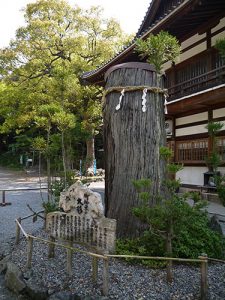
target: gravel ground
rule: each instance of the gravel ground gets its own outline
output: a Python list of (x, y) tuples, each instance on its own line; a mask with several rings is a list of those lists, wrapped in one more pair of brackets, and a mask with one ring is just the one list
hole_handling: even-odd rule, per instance
[[(6, 191), (6, 203), (11, 203), (11, 205), (4, 206), (0, 206), (0, 242), (5, 241), (15, 236), (15, 219), (19, 217), (24, 217), (33, 213), (28, 209), (27, 204), (35, 211), (43, 210), (42, 203), (42, 199), (39, 190), (35, 191), (26, 191)], [(5, 169), (0, 167), (0, 190), (6, 189), (20, 189), (39, 188), (40, 185), (38, 176), (30, 176), (22, 171), (17, 171)], [(39, 218), (37, 222), (33, 223), (28, 219), (23, 221), (23, 225), (28, 232), (33, 232), (31, 231), (36, 230), (42, 226)], [(46, 199), (46, 190), (41, 191), (43, 195), (43, 199)], [(0, 193), (0, 200), (2, 203), (2, 193)], [(46, 179), (42, 177), (42, 181), (46, 181)], [(42, 184), (43, 188), (47, 184)]]
[[(5, 207), (0, 207), (0, 242), (15, 236), (15, 219), (21, 217), (27, 216), (32, 214), (32, 213), (27, 206), (28, 204), (35, 212), (43, 210), (41, 197), (39, 191), (17, 191), (13, 192), (6, 192), (7, 197), (6, 202), (11, 202), (11, 205), (3, 206)], [(42, 226), (41, 218), (38, 218), (38, 221), (34, 223), (29, 219), (23, 221), (23, 225), (26, 231), (30, 233), (35, 230), (36, 230)], [(44, 198), (46, 198), (46, 192), (44, 192)]]
[[(15, 234), (15, 219), (19, 217), (23, 217), (32, 214), (26, 205), (28, 204), (36, 211), (42, 210), (42, 201), (39, 191), (11, 191), (6, 193), (6, 202), (10, 202), (11, 205), (4, 206), (0, 206), (0, 257), (9, 251), (9, 246), (8, 242), (13, 242), (12, 237), (14, 240)], [(39, 180), (37, 176), (33, 177), (30, 176), (21, 171), (14, 171), (2, 168), (0, 168), (0, 189), (8, 189), (31, 188), (35, 188), (39, 187)], [(4, 283), (4, 275), (0, 275), (0, 300), (13, 300), (18, 298), (5, 288)], [(38, 221), (34, 223), (30, 220), (24, 220), (23, 225), (27, 232), (31, 232), (35, 231), (43, 226), (43, 223), (39, 218)], [(44, 190), (43, 194), (43, 198), (46, 199), (46, 193)], [(2, 202), (2, 194), (0, 191), (0, 202)]]
[[(125, 262), (119, 260), (111, 259), (110, 264), (110, 286), (108, 299), (133, 300), (142, 300), (146, 299), (150, 300), (160, 300), (191, 299), (195, 300), (199, 299), (200, 281), (200, 268), (180, 265), (175, 266), (173, 270), (174, 274), (174, 281), (171, 285), (166, 283), (166, 273), (164, 269), (152, 269), (138, 265), (130, 265)], [(26, 241), (23, 239), (13, 253), (13, 261), (25, 272), (28, 280), (41, 286), (47, 288), (50, 294), (54, 291), (68, 290), (80, 296), (88, 295), (97, 296), (101, 294), (102, 278), (102, 262), (99, 263), (98, 283), (94, 286), (91, 282), (91, 261), (89, 257), (79, 253), (74, 253), (73, 258), (73, 273), (71, 278), (65, 273), (66, 259), (66, 249), (56, 248), (56, 256), (52, 259), (47, 259), (47, 245), (35, 241), (34, 248), (31, 272), (26, 272), (25, 268), (26, 260)], [(209, 291), (211, 300), (225, 300), (225, 265), (217, 264), (211, 264), (209, 267)], [(35, 234), (46, 238), (46, 235), (41, 229)]]
[(0, 275), (0, 300), (15, 300), (17, 299), (14, 294), (12, 294), (9, 290), (5, 288), (4, 283), (4, 275)]
[[(180, 265), (174, 267), (174, 283), (167, 285), (166, 280), (166, 272), (162, 269), (152, 269), (138, 265), (130, 265), (122, 261), (110, 259), (110, 287), (108, 299), (133, 300), (161, 300), (190, 299), (195, 300), (199, 299), (200, 281), (200, 272), (199, 267), (184, 266)], [(45, 244), (35, 241), (31, 273), (25, 270), (26, 258), (26, 242), (23, 238), (20, 243), (13, 251), (13, 260), (25, 273), (27, 280), (39, 285), (47, 288), (50, 294), (57, 291), (68, 290), (81, 296), (88, 295), (97, 296), (101, 294), (102, 280), (102, 262), (99, 263), (99, 276), (97, 284), (93, 286), (91, 282), (91, 261), (89, 257), (79, 253), (74, 253), (73, 258), (73, 272), (72, 277), (68, 277), (65, 272), (66, 258), (66, 249), (56, 248), (56, 255), (54, 259), (47, 259), (47, 247)], [(6, 193), (6, 201), (13, 203), (10, 206), (0, 207), (0, 249), (9, 238), (15, 237), (15, 218), (22, 217), (31, 214), (27, 206), (28, 203), (36, 212), (42, 209), (42, 202), (39, 191), (15, 191)], [(211, 264), (209, 267), (209, 291), (211, 300), (225, 300), (225, 265), (217, 264)], [(0, 170), (0, 189), (7, 188), (37, 187), (37, 178), (25, 178), (19, 174), (15, 177), (15, 172), (8, 172), (4, 170)], [(46, 234), (42, 231), (43, 223), (40, 219), (34, 223), (29, 219), (23, 222), (23, 226), (26, 231), (46, 238)], [(3, 277), (0, 276), (0, 300), (10, 300), (17, 299), (4, 288)], [(95, 188), (102, 192), (101, 186)]]

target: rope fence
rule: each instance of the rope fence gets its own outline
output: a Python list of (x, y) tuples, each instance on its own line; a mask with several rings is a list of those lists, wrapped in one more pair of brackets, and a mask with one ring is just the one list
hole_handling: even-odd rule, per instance
[(30, 269), (32, 265), (33, 243), (34, 240), (48, 244), (49, 248), (48, 256), (49, 258), (54, 257), (54, 252), (55, 246), (67, 249), (67, 257), (66, 268), (68, 275), (72, 276), (72, 256), (73, 252), (79, 252), (86, 255), (90, 256), (92, 259), (92, 279), (93, 283), (97, 283), (98, 275), (98, 263), (99, 259), (103, 259), (103, 268), (102, 272), (103, 278), (102, 292), (104, 296), (107, 296), (109, 291), (109, 265), (110, 259), (115, 258), (121, 258), (157, 260), (172, 262), (173, 261), (179, 262), (194, 263), (199, 263), (200, 265), (201, 280), (200, 281), (200, 299), (204, 300), (208, 299), (208, 260), (216, 262), (225, 263), (225, 261), (217, 259), (209, 258), (206, 256), (199, 256), (198, 259), (175, 258), (171, 257), (160, 257), (148, 256), (126, 255), (100, 254), (87, 251), (73, 247), (72, 241), (68, 241), (68, 245), (57, 243), (54, 238), (50, 237), (50, 240), (49, 240), (26, 233), (21, 224), (22, 220), (26, 219), (33, 216), (34, 214), (23, 218), (19, 218), (15, 220), (16, 224), (16, 238), (15, 243), (18, 244), (20, 239), (20, 232), (24, 235), (28, 242), (26, 267)]
[(40, 190), (47, 189), (47, 187), (41, 187), (36, 188), (24, 188), (8, 189), (0, 189), (0, 191), (2, 194), (2, 203), (1, 201), (0, 206), (4, 207), (5, 206), (13, 204), (10, 202), (6, 202), (6, 192), (15, 192), (20, 191), (18, 192), (23, 191), (36, 191)]

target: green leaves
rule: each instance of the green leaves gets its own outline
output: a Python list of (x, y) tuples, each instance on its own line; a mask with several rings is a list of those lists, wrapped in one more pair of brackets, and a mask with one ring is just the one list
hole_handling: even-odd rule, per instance
[(210, 171), (216, 172), (216, 171), (218, 167), (221, 163), (221, 158), (219, 152), (218, 154), (217, 142), (217, 138), (216, 136), (219, 131), (224, 127), (224, 124), (220, 122), (209, 122), (205, 127), (207, 130), (208, 128), (208, 133), (211, 138), (211, 142), (212, 146), (211, 153), (209, 153), (205, 160), (206, 160), (206, 163)]
[(132, 183), (137, 191), (140, 192), (144, 189), (147, 189), (151, 187), (151, 180), (147, 178), (141, 178), (143, 179), (136, 180), (132, 180)]
[[(224, 258), (224, 247), (225, 243), (223, 237), (211, 230), (205, 210), (206, 203), (201, 198), (199, 193), (180, 194), (176, 192), (180, 185), (180, 180), (172, 179), (167, 178), (163, 184), (166, 191), (165, 195), (155, 206), (150, 206), (148, 200), (152, 197), (150, 188), (151, 184), (150, 179), (133, 180), (133, 184), (138, 194), (139, 206), (133, 208), (132, 212), (140, 221), (144, 223), (143, 227), (148, 228), (139, 239), (139, 247), (134, 250), (140, 253), (140, 246), (145, 255), (159, 255), (159, 251), (163, 251), (163, 255), (171, 255), (177, 257), (185, 257), (196, 258), (202, 253), (206, 253), (212, 257)], [(168, 148), (164, 147), (160, 149), (160, 154), (163, 159), (167, 161), (167, 170), (168, 174), (175, 174), (183, 167), (169, 162), (171, 156), (171, 152)], [(186, 199), (193, 199), (194, 204), (190, 205)], [(223, 193), (225, 186), (220, 185)], [(161, 244), (160, 250), (157, 246)], [(167, 245), (171, 245), (170, 249)], [(163, 244), (165, 245), (163, 250)]]
[(205, 128), (208, 129), (208, 134), (211, 136), (215, 136), (224, 126), (224, 124), (220, 122), (209, 122), (206, 126)]
[(181, 50), (180, 46), (176, 38), (172, 36), (167, 32), (163, 31), (162, 31), (155, 35), (151, 34), (146, 40), (138, 39), (136, 42), (136, 46), (135, 51), (140, 54), (139, 55), (142, 59), (146, 59), (149, 64), (153, 64), (155, 66), (157, 73), (161, 74), (162, 72), (163, 64), (168, 61), (175, 62), (177, 58), (180, 54)]
[(38, 136), (39, 137), (34, 138), (32, 142), (32, 148), (37, 151), (43, 152), (46, 151), (47, 145), (47, 144), (46, 140), (42, 137)]
[(225, 39), (219, 39), (216, 41), (215, 48), (218, 49), (219, 52), (222, 57), (225, 58)]
[(173, 153), (171, 149), (167, 147), (160, 147), (160, 157), (165, 160), (167, 161), (172, 158)]

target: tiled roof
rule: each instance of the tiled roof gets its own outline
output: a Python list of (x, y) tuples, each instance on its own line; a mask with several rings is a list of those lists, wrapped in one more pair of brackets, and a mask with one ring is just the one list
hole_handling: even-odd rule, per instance
[[(151, 4), (149, 6), (145, 16), (140, 27), (136, 35), (133, 40), (120, 51), (113, 57), (109, 60), (105, 62), (96, 69), (89, 72), (87, 72), (83, 73), (81, 79), (85, 80), (98, 73), (99, 73), (108, 67), (109, 67), (121, 57), (131, 50), (135, 47), (135, 43), (138, 38), (143, 38), (153, 31), (163, 19), (166, 19), (173, 11), (169, 10), (169, 11), (165, 13), (152, 23), (146, 28), (144, 30), (144, 25), (150, 14), (153, 6), (157, 1), (162, 1), (160, 0), (152, 0)], [(183, 2), (187, 2), (190, 0), (181, 0), (179, 1), (178, 2), (178, 6), (174, 7), (174, 10), (178, 8), (180, 4), (185, 3)]]

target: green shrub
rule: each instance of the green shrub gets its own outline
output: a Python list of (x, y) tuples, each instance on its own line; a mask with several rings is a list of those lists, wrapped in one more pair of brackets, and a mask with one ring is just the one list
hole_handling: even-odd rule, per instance
[(46, 214), (52, 212), (58, 211), (59, 210), (58, 203), (59, 202), (52, 200), (54, 201), (47, 201), (42, 203), (43, 208), (44, 208)]
[[(162, 256), (164, 255), (163, 248), (163, 241), (159, 237), (155, 236), (154, 237), (150, 231), (145, 231), (143, 235), (139, 238), (133, 239), (120, 239), (116, 241), (116, 254), (125, 255), (151, 256)], [(140, 259), (126, 258), (125, 260), (132, 264), (140, 264), (146, 265), (153, 268), (157, 267), (165, 267), (166, 263), (165, 261), (155, 260)]]
[[(225, 259), (225, 240), (219, 233), (212, 230), (209, 226), (209, 221), (205, 213), (197, 211), (195, 213), (191, 208), (187, 210), (187, 218), (181, 223), (174, 227), (175, 237), (172, 242), (173, 244), (173, 256), (183, 258), (196, 258), (203, 253), (205, 253), (210, 257), (221, 259)], [(163, 238), (158, 235), (153, 234), (150, 230), (146, 230), (141, 237), (132, 240), (126, 239), (117, 241), (117, 246), (116, 250), (117, 254), (152, 256), (167, 256), (165, 249), (165, 242)], [(140, 263), (153, 267), (158, 267), (165, 266), (165, 262), (148, 260), (137, 260), (128, 258), (126, 260), (132, 263)]]
[(218, 196), (224, 206), (225, 206), (225, 176), (215, 176), (216, 185), (217, 189)]
[(190, 214), (188, 218), (181, 223), (177, 225), (176, 232), (176, 236), (173, 242), (173, 252), (176, 257), (191, 258), (196, 258), (203, 253), (206, 253), (209, 257), (225, 259), (225, 240), (222, 235), (217, 232), (212, 230), (209, 225), (209, 220), (205, 212), (193, 211), (190, 210)]
[[(146, 230), (143, 235), (137, 241), (127, 242), (118, 248), (120, 252), (125, 251), (125, 253), (130, 251), (134, 254), (138, 255), (153, 256), (164, 256), (190, 258), (196, 258), (204, 252), (210, 257), (217, 258), (225, 258), (225, 241), (223, 236), (218, 232), (212, 230), (209, 225), (209, 221), (206, 213), (203, 209), (206, 204), (197, 192), (192, 192), (188, 194), (178, 194), (176, 191), (180, 184), (179, 180), (171, 179), (167, 179), (163, 182), (165, 193), (154, 206), (149, 205), (149, 201), (151, 194), (149, 188), (152, 182), (148, 179), (132, 181), (136, 189), (140, 205), (133, 208), (132, 212), (145, 226)], [(166, 160), (168, 173), (174, 172), (175, 173), (179, 170), (181, 166), (177, 166), (169, 163), (170, 153), (163, 147), (160, 152), (161, 158)], [(189, 195), (194, 201), (194, 203), (191, 207), (186, 200)]]
[(15, 154), (10, 151), (0, 155), (0, 165), (4, 167), (6, 167), (17, 170), (22, 170), (22, 165), (20, 165), (19, 159), (19, 155), (17, 154)]

